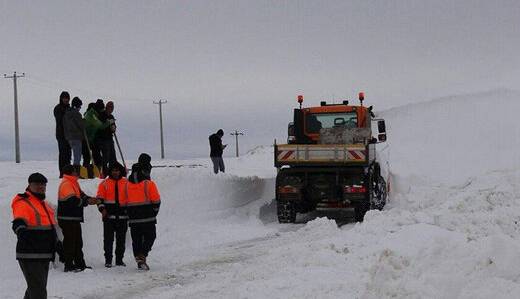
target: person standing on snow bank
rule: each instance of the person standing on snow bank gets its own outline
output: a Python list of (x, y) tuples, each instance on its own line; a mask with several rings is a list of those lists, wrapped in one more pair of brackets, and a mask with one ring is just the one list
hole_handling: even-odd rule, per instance
[(58, 223), (63, 232), (64, 264), (65, 262), (64, 272), (68, 272), (72, 271), (77, 272), (92, 268), (85, 264), (83, 252), (82, 250), (83, 246), (81, 224), (84, 220), (83, 213), (84, 207), (88, 205), (93, 205), (98, 203), (98, 199), (87, 196), (81, 189), (78, 182), (78, 174), (72, 165), (66, 165), (63, 170), (63, 178), (58, 189), (58, 210), (57, 215)]
[(156, 237), (156, 218), (158, 214), (160, 206), (160, 195), (156, 184), (150, 179), (151, 165), (145, 163), (150, 156), (143, 153), (140, 157), (141, 163), (137, 163), (132, 166), (132, 172), (129, 177), (126, 189), (127, 205), (127, 210), (129, 218), (129, 224), (131, 232), (133, 252), (139, 270), (148, 270), (150, 269), (146, 261), (148, 254), (151, 250)]
[(71, 107), (68, 108), (63, 118), (64, 135), (69, 144), (72, 149), (73, 153), (73, 165), (79, 174), (81, 164), (80, 164), (82, 152), (82, 142), (84, 138), (84, 133), (85, 127), (82, 115), (81, 116), (80, 110), (82, 105), (82, 101), (78, 97), (74, 97), (71, 104)]
[(103, 226), (104, 245), (105, 267), (109, 268), (112, 267), (114, 233), (116, 238), (116, 248), (115, 252), (116, 256), (115, 266), (126, 266), (123, 260), (125, 249), (125, 243), (128, 226), (128, 216), (126, 210), (127, 201), (125, 195), (127, 181), (126, 176), (126, 170), (124, 166), (117, 162), (115, 162), (108, 167), (108, 177), (101, 182), (98, 187), (97, 197), (100, 202), (97, 207), (102, 214)]
[(222, 138), (224, 135), (223, 129), (219, 129), (216, 133), (209, 136), (210, 152), (210, 157), (213, 164), (214, 172), (217, 175), (220, 169), (221, 172), (225, 172), (225, 167), (224, 162), (222, 156), (224, 148), (228, 145), (222, 145)]
[(100, 120), (101, 115), (105, 108), (105, 106), (102, 99), (98, 99), (92, 107), (85, 112), (84, 116), (86, 133), (88, 141), (91, 147), (93, 157), (93, 162), (102, 172), (103, 161), (101, 145), (98, 139), (99, 132), (109, 127), (113, 122), (107, 122), (105, 123)]
[(55, 118), (56, 124), (56, 138), (58, 143), (59, 157), (59, 166), (60, 178), (62, 178), (62, 171), (63, 167), (69, 164), (71, 159), (71, 148), (68, 142), (65, 137), (63, 123), (63, 118), (66, 112), (69, 107), (70, 95), (67, 91), (62, 91), (59, 98), (59, 103), (54, 108), (53, 113)]
[(62, 246), (57, 237), (55, 226), (56, 222), (53, 209), (45, 200), (45, 196), (47, 180), (46, 177), (39, 173), (32, 173), (28, 179), (28, 186), (25, 192), (16, 195), (12, 201), (12, 211), (13, 215), (12, 228), (16, 234), (18, 239), (16, 247), (16, 257), (25, 278), (27, 285), (24, 298), (47, 298), (47, 282), (49, 267), (49, 262), (54, 260), (56, 252), (61, 255)]
[[(116, 130), (115, 119), (113, 115), (114, 108), (114, 104), (112, 101), (108, 101), (105, 106), (105, 108), (99, 115), (99, 119), (104, 125), (109, 124), (108, 127), (99, 130), (96, 139), (96, 145), (101, 151), (102, 157), (101, 161), (102, 165), (102, 169), (108, 169), (109, 164), (113, 163), (117, 161), (113, 137), (113, 135)], [(107, 175), (110, 173), (107, 172), (103, 175)]]

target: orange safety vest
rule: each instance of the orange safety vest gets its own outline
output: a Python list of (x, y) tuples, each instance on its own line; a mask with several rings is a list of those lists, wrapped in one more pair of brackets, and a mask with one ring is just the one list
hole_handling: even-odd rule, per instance
[(125, 190), (127, 201), (127, 206), (133, 206), (146, 205), (154, 203), (160, 203), (160, 195), (158, 190), (154, 182), (150, 180), (145, 180), (139, 183), (135, 183), (127, 182)]
[(78, 221), (83, 222), (83, 210), (86, 205), (85, 201), (86, 197), (81, 190), (78, 181), (78, 177), (73, 176), (69, 175), (63, 175), (63, 178), (59, 186), (58, 191), (58, 212), (57, 218), (60, 220)]
[(127, 211), (129, 218), (129, 224), (131, 225), (135, 224), (156, 223), (156, 218), (160, 204), (160, 195), (156, 185), (152, 180), (145, 180), (138, 183), (127, 182), (125, 190), (125, 194), (127, 199)]
[(66, 201), (70, 198), (75, 196), (80, 199), (81, 194), (81, 190), (78, 182), (78, 178), (74, 176), (67, 175), (63, 175), (63, 178), (59, 186), (58, 191), (58, 201)]
[[(54, 209), (46, 202), (37, 198), (30, 192), (16, 195), (13, 199), (11, 204), (13, 216), (13, 223), (19, 224), (14, 229), (17, 234), (22, 229), (26, 230), (23, 240), (18, 239), (16, 254), (17, 259), (52, 259), (54, 255), (54, 246), (56, 241), (55, 230), (56, 223)], [(19, 220), (23, 221), (23, 225)]]
[[(116, 180), (109, 178), (107, 178), (98, 185), (98, 189), (96, 197), (100, 199), (105, 203), (112, 203), (112, 204), (116, 202), (115, 197), (115, 184)], [(119, 205), (125, 206), (127, 202), (125, 188), (126, 190), (127, 178), (122, 178), (117, 180), (118, 188), (118, 197)]]
[[(111, 178), (106, 178), (98, 185), (98, 189), (96, 197), (102, 201), (98, 206), (99, 210), (105, 209), (108, 214), (108, 219), (127, 219), (126, 210), (125, 208), (127, 204), (126, 193), (126, 187), (128, 180), (124, 177), (117, 180), (117, 181)], [(116, 183), (117, 185), (117, 202), (116, 199)]]

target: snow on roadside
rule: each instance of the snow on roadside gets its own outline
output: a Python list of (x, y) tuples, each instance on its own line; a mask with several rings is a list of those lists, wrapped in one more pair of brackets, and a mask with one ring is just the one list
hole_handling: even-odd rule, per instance
[(480, 178), (474, 178), (465, 185), (449, 187), (435, 186), (415, 186), (407, 192), (394, 195), (394, 201), (388, 209), (368, 212), (365, 223), (351, 224), (338, 228), (334, 221), (319, 218), (303, 225), (281, 225), (279, 231), (260, 240), (246, 240), (215, 247), (211, 256), (193, 263), (188, 263), (177, 269), (180, 283), (173, 288), (159, 288), (150, 293), (142, 294), (143, 298), (295, 298), (486, 298), (491, 294), (496, 298), (515, 298), (520, 294), (520, 267), (520, 232), (518, 227), (520, 204), (519, 200), (520, 186), (516, 181), (520, 176), (520, 171), (492, 172)]

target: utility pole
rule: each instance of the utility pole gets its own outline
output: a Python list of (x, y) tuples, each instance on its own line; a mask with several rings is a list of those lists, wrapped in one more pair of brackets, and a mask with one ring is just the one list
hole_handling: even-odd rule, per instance
[(161, 147), (161, 159), (164, 159), (165, 155), (164, 154), (164, 146), (163, 133), (163, 129), (162, 110), (162, 105), (167, 103), (167, 100), (159, 100), (158, 102), (153, 101), (155, 102), (152, 103), (157, 104), (159, 105), (160, 123), (160, 129)]
[(236, 130), (232, 133), (230, 133), (230, 135), (234, 135), (235, 136), (236, 152), (236, 157), (239, 157), (239, 153), (238, 136), (241, 135), (245, 135), (241, 132), (239, 132)]
[(20, 149), (19, 130), (18, 109), (17, 88), (17, 78), (24, 77), (25, 77), (25, 73), (22, 73), (22, 75), (18, 75), (15, 71), (12, 76), (8, 76), (4, 73), (4, 78), (9, 79), (13, 78), (14, 94), (14, 109), (15, 131), (15, 161), (16, 163), (20, 163)]

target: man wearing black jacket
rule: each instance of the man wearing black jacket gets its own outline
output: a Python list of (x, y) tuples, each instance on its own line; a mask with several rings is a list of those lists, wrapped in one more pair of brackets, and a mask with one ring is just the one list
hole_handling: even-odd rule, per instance
[(98, 199), (87, 196), (81, 189), (78, 182), (78, 174), (72, 165), (66, 165), (63, 169), (63, 178), (58, 189), (58, 210), (57, 215), (58, 223), (63, 233), (64, 261), (65, 265), (64, 270), (66, 272), (72, 271), (77, 272), (90, 268), (85, 263), (82, 249), (83, 247), (81, 224), (84, 220), (83, 213), (84, 207), (88, 205), (93, 205), (98, 203)]
[[(105, 108), (99, 115), (99, 120), (104, 123), (110, 122), (109, 126), (101, 130), (97, 133), (96, 142), (97, 147), (101, 150), (102, 156), (102, 169), (105, 170), (112, 163), (116, 162), (116, 156), (114, 142), (113, 138), (113, 134), (116, 130), (115, 119), (113, 115), (114, 108), (114, 104), (112, 101), (108, 101), (105, 106)], [(110, 174), (108, 172), (103, 174), (106, 175)]]
[(228, 145), (222, 145), (222, 138), (224, 134), (223, 130), (219, 129), (216, 133), (209, 136), (210, 152), (210, 157), (213, 164), (214, 172), (217, 175), (220, 169), (221, 172), (225, 172), (225, 167), (224, 162), (222, 156), (224, 148)]
[(65, 113), (69, 107), (70, 95), (67, 91), (62, 91), (59, 98), (59, 103), (54, 108), (53, 112), (56, 123), (56, 133), (55, 133), (58, 144), (59, 156), (59, 166), (60, 178), (62, 178), (62, 168), (66, 165), (70, 164), (71, 156), (71, 148), (68, 141), (66, 140), (64, 131), (63, 120)]
[(161, 203), (159, 191), (155, 183), (150, 178), (151, 164), (149, 164), (150, 156), (146, 154), (142, 154), (139, 158), (139, 162), (132, 166), (132, 172), (129, 177), (127, 186), (125, 191), (127, 198), (127, 211), (129, 219), (129, 224), (131, 232), (133, 253), (139, 270), (148, 270), (150, 269), (147, 263), (147, 257), (153, 246), (156, 236), (156, 229), (157, 217)]

